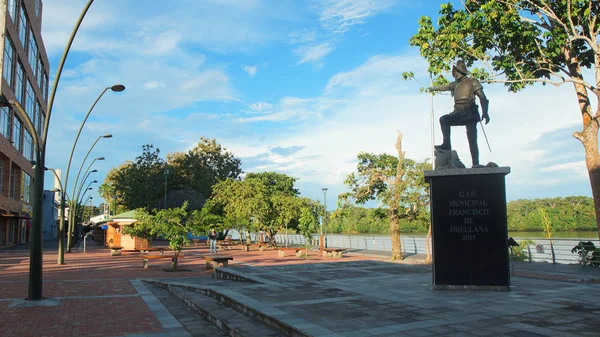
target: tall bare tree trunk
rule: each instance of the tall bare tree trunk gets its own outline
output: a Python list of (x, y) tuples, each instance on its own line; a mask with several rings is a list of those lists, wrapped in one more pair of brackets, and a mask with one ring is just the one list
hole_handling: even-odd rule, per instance
[(430, 241), (432, 234), (432, 227), (430, 223), (427, 235), (425, 239), (426, 251), (426, 256), (425, 263), (430, 264), (432, 263), (432, 256), (430, 248)]
[(401, 260), (403, 259), (401, 247), (399, 220), (397, 214), (397, 208), (393, 210), (390, 208), (390, 212), (395, 212), (396, 214), (391, 216), (390, 225), (390, 231), (392, 246), (392, 257), (391, 255), (392, 260)]
[(393, 198), (390, 208), (390, 231), (392, 246), (392, 260), (401, 260), (403, 259), (401, 247), (399, 220), (398, 209), (399, 209), (402, 178), (404, 173), (402, 167), (405, 153), (402, 150), (402, 135), (399, 131), (396, 144), (396, 148), (398, 152), (398, 159), (397, 170), (392, 189), (393, 189)]
[[(576, 132), (572, 135), (577, 139), (580, 140), (585, 150), (586, 165), (590, 180), (595, 209), (596, 220), (598, 232), (598, 236), (600, 239), (600, 157), (598, 139), (600, 112), (600, 102), (595, 114), (593, 114), (589, 98), (589, 93), (585, 86), (579, 83), (573, 83), (577, 96), (580, 109), (582, 115), (583, 129), (581, 132)], [(576, 79), (583, 79), (578, 61), (570, 55), (570, 51), (566, 50), (565, 55), (566, 59), (571, 61), (568, 65), (569, 71), (571, 76)], [(595, 58), (596, 67), (600, 66), (600, 56), (596, 55)], [(596, 77), (597, 82), (600, 82), (600, 72), (597, 72)], [(600, 99), (600, 91), (596, 90), (594, 93)]]

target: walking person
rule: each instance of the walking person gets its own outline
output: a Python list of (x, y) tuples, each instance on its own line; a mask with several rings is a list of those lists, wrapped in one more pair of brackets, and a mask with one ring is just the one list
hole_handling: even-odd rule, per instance
[(212, 228), (208, 236), (210, 244), (210, 253), (217, 253), (217, 244), (216, 246), (217, 240), (217, 234), (214, 228)]

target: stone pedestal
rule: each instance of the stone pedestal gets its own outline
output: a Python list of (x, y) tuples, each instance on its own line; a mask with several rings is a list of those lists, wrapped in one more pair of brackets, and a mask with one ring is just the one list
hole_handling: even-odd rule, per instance
[(510, 281), (509, 262), (507, 243), (508, 238), (505, 181), (505, 177), (510, 171), (510, 167), (495, 167), (497, 168), (452, 169), (425, 171), (425, 180), (430, 186), (433, 254), (433, 289), (498, 290), (509, 290)]

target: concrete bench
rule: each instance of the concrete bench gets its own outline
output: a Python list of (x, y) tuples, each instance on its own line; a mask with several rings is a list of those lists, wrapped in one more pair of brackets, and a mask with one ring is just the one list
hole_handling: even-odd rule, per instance
[(229, 260), (233, 260), (233, 257), (225, 256), (203, 256), (203, 257), (206, 261), (206, 269), (215, 269), (222, 266), (226, 267), (228, 266), (228, 262)]
[(285, 253), (286, 251), (290, 251), (295, 253), (296, 257), (302, 257), (302, 255), (306, 253), (306, 252), (305, 248), (299, 247), (286, 247), (288, 248), (283, 247), (282, 248), (278, 248), (278, 256), (281, 257), (285, 257)]
[[(146, 269), (148, 268), (148, 263), (150, 259), (162, 259), (166, 258), (171, 259), (172, 262), (175, 258), (175, 256), (173, 255), (142, 255), (140, 256), (143, 260), (143, 268)], [(180, 254), (177, 258), (177, 259), (181, 259), (185, 257), (184, 255)]]
[(342, 248), (323, 248), (322, 251), (322, 256), (325, 257), (341, 258), (343, 253), (346, 249)]
[(111, 251), (111, 256), (120, 256), (122, 251), (122, 247), (110, 247)]

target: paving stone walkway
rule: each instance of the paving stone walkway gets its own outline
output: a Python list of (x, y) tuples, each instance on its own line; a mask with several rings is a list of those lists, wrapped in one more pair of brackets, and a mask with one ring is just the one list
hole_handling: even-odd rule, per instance
[(373, 261), (355, 261), (332, 264), (313, 264), (257, 267), (235, 266), (229, 268), (232, 272), (258, 281), (263, 284), (241, 282), (220, 286), (213, 281), (208, 284), (203, 278), (178, 280), (178, 284), (184, 283), (212, 289), (260, 311), (268, 313), (273, 317), (310, 335), (327, 337), (348, 336), (552, 336), (600, 336), (600, 284), (557, 281), (550, 274), (548, 279), (512, 277), (511, 292), (453, 291), (434, 291), (431, 286), (432, 278), (430, 267), (425, 265), (410, 265)]
[(221, 332), (165, 290), (141, 281), (149, 280), (181, 284), (214, 290), (290, 325), (307, 335), (332, 337), (339, 336), (600, 336), (600, 268), (521, 263), (515, 264), (511, 292), (432, 291), (431, 286), (431, 268), (427, 265), (388, 262), (387, 257), (374, 254), (350, 254), (341, 259), (326, 259), (313, 252), (307, 260), (294, 257), (279, 258), (276, 251), (255, 252), (227, 251), (234, 259), (227, 270), (259, 282), (253, 283), (214, 279), (201, 258), (208, 250), (203, 247), (190, 249), (181, 263), (184, 272), (167, 272), (170, 261), (158, 261), (143, 270), (140, 258), (135, 256), (112, 257), (107, 249), (88, 242), (87, 253), (77, 250), (65, 256), (66, 265), (56, 266), (56, 248), (47, 243), (44, 253), (44, 296), (49, 297), (48, 307), (23, 305), (28, 285), (28, 251), (22, 247), (0, 251), (0, 336), (94, 336), (98, 337), (121, 336), (137, 337), (220, 336)]

